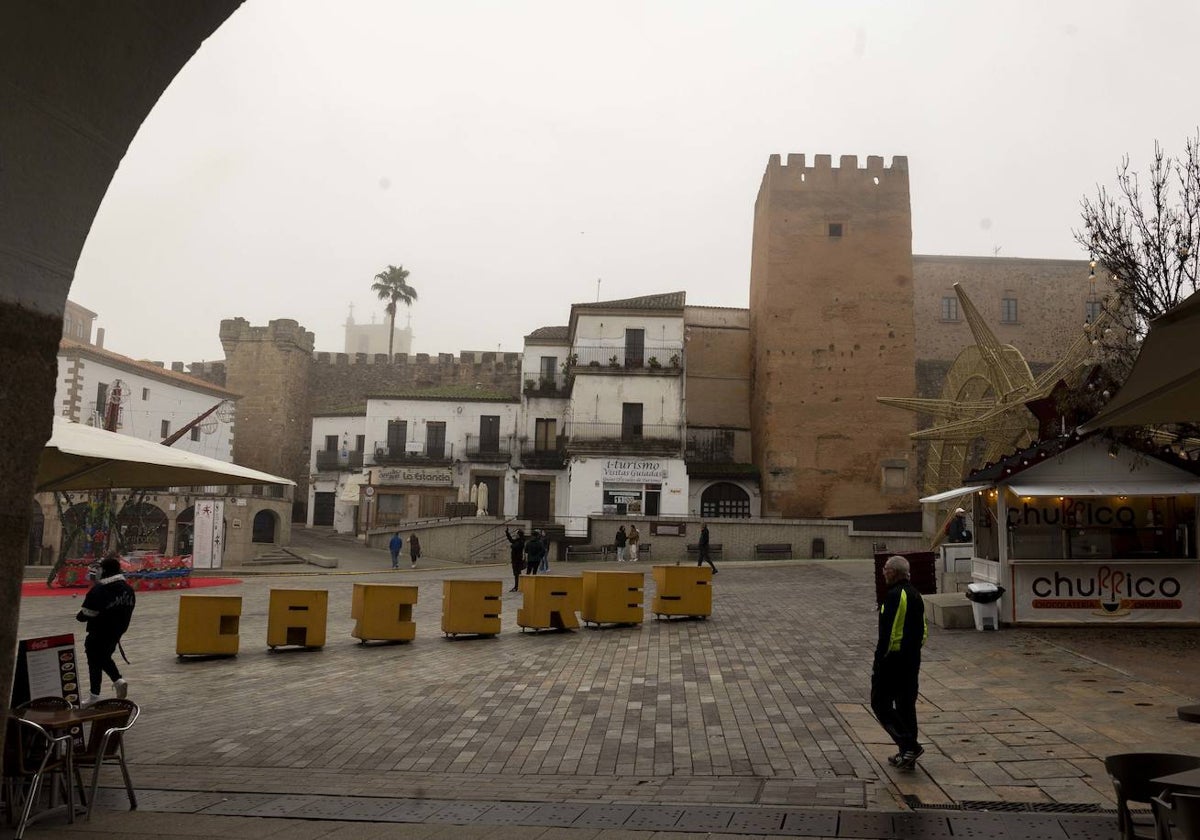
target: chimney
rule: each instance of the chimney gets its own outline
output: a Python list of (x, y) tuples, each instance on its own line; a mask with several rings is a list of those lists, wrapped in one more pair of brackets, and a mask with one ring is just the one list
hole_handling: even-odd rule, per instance
[(95, 346), (99, 348), (103, 348), (104, 344), (105, 332), (105, 328), (96, 328)]

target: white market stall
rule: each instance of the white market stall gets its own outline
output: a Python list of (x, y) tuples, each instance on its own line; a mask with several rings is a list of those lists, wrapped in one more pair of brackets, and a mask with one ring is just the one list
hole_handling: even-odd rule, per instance
[(972, 479), (989, 481), (974, 492), (975, 534), (973, 569), (975, 578), (1001, 584), (1007, 591), (1001, 604), (1001, 620), (1014, 624), (1200, 624), (1200, 567), (1196, 547), (1197, 511), (1200, 477), (1164, 455), (1147, 453), (1095, 436), (1040, 443), (972, 475)]

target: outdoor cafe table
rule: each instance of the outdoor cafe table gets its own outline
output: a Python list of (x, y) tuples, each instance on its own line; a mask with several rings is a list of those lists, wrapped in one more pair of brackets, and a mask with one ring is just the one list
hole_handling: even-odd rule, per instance
[(1166, 790), (1172, 792), (1195, 793), (1200, 794), (1200, 767), (1152, 779), (1152, 784), (1161, 786)]
[[(92, 707), (62, 709), (22, 709), (11, 712), (13, 716), (35, 723), (48, 731), (53, 735), (71, 731), (75, 727), (123, 717), (127, 712), (123, 709), (99, 709)], [(64, 771), (66, 778), (67, 797), (66, 810), (68, 822), (73, 823), (76, 811), (75, 800), (74, 750), (72, 746), (65, 754)], [(39, 813), (29, 821), (36, 821), (57, 812), (60, 808), (56, 807)]]

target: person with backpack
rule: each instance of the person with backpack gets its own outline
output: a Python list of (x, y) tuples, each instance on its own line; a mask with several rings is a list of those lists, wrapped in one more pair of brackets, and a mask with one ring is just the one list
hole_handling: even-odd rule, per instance
[(90, 697), (80, 702), (83, 707), (99, 701), (103, 675), (108, 675), (113, 680), (115, 696), (122, 699), (127, 697), (128, 683), (122, 676), (113, 657), (130, 623), (136, 601), (135, 593), (122, 574), (119, 555), (112, 551), (101, 561), (99, 578), (88, 592), (76, 617), (78, 621), (87, 623), (87, 633), (84, 645), (90, 680)]

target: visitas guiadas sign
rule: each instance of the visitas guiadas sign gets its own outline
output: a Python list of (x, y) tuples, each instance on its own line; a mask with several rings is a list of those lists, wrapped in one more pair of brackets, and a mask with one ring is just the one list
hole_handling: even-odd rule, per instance
[(453, 482), (451, 469), (447, 467), (389, 467), (389, 468), (373, 468), (371, 483), (377, 485), (412, 485), (451, 486)]
[(610, 458), (604, 460), (602, 467), (602, 481), (611, 482), (652, 483), (659, 483), (667, 478), (667, 470), (663, 461), (656, 459), (638, 459)]

